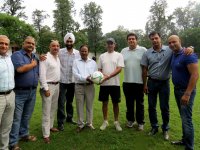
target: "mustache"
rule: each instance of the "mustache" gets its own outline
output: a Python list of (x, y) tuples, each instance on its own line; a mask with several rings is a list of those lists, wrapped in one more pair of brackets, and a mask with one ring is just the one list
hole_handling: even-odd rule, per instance
[(65, 44), (66, 48), (72, 48), (73, 46), (73, 44), (68, 45), (70, 44), (66, 44), (66, 46)]

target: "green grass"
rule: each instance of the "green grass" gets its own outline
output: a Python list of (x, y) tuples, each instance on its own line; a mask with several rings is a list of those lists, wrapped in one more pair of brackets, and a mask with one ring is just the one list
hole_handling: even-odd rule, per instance
[[(30, 127), (30, 134), (36, 135), (38, 139), (35, 143), (28, 143), (20, 142), (20, 145), (23, 150), (86, 150), (96, 150), (94, 149), (103, 150), (166, 150), (183, 150), (185, 147), (171, 145), (169, 141), (163, 140), (162, 132), (159, 127), (159, 133), (152, 137), (148, 136), (147, 134), (150, 129), (150, 125), (148, 117), (148, 111), (147, 98), (145, 95), (145, 130), (141, 132), (138, 131), (134, 128), (125, 128), (126, 119), (125, 115), (126, 113), (125, 98), (121, 89), (122, 99), (120, 105), (120, 114), (119, 118), (123, 131), (121, 132), (117, 132), (114, 127), (113, 122), (113, 115), (111, 101), (109, 103), (109, 122), (110, 126), (104, 131), (100, 131), (99, 128), (101, 126), (103, 119), (102, 117), (101, 104), (98, 100), (99, 87), (96, 85), (96, 94), (94, 104), (94, 118), (93, 123), (96, 130), (92, 131), (87, 129), (80, 133), (76, 133), (76, 126), (69, 124), (65, 123), (65, 130), (62, 132), (51, 134), (51, 144), (44, 144), (42, 137), (41, 122), (42, 111), (41, 102), (41, 98), (38, 91), (35, 109), (31, 120)], [(173, 86), (171, 83), (170, 108), (170, 130), (169, 132), (170, 136), (170, 140), (174, 140), (181, 139), (182, 134), (180, 117), (178, 111), (177, 105), (176, 105), (173, 93)], [(200, 116), (200, 80), (197, 85), (197, 94), (195, 100), (193, 112), (193, 120), (195, 131), (195, 149), (200, 150), (200, 124), (199, 120)], [(157, 107), (159, 123), (161, 126), (162, 122), (159, 107)], [(123, 79), (123, 75), (121, 72), (121, 79)], [(76, 109), (75, 111), (75, 120), (76, 118)], [(55, 119), (55, 126), (57, 125)]]

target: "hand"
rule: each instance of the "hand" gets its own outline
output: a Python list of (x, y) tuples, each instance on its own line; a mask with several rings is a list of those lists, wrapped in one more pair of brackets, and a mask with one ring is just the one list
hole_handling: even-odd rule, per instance
[(190, 47), (186, 47), (188, 48), (184, 48), (184, 54), (187, 55), (191, 55), (194, 51), (195, 50)]
[(85, 79), (90, 83), (93, 83), (92, 79), (91, 81), (91, 76), (89, 76)]
[(143, 90), (143, 92), (147, 95), (149, 92), (148, 93), (148, 89), (147, 85), (144, 85)]
[(187, 95), (184, 94), (181, 98), (181, 105), (187, 105), (189, 101), (190, 97), (191, 96)]
[(42, 54), (39, 56), (39, 60), (42, 61), (46, 60), (47, 58), (46, 59), (46, 54)]
[(105, 75), (104, 73), (104, 78), (102, 80), (100, 84), (101, 84), (107, 80), (111, 79), (110, 78), (110, 76), (109, 75)]
[(50, 91), (48, 90), (46, 91), (44, 91), (45, 96), (48, 97), (50, 96)]
[(37, 66), (37, 61), (32, 59), (31, 62), (31, 63), (33, 67)]

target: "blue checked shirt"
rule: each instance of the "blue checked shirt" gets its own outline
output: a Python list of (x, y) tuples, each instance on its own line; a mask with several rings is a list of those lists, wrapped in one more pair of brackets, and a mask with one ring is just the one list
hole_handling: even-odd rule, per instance
[(1, 56), (0, 54), (0, 92), (3, 92), (13, 89), (15, 85), (14, 78), (14, 67), (11, 60), (10, 56), (6, 55), (7, 56)]
[(59, 54), (61, 74), (60, 78), (60, 82), (63, 83), (67, 84), (76, 82), (74, 80), (73, 72), (72, 69), (74, 60), (80, 58), (80, 55), (78, 50), (73, 49), (73, 50), (72, 54), (69, 54), (66, 48), (62, 48), (61, 50), (60, 48)]

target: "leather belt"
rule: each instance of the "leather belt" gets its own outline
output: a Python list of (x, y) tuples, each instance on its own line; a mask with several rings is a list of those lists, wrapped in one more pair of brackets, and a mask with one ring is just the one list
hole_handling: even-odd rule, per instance
[(32, 90), (37, 88), (35, 87), (16, 87), (13, 89), (18, 90)]
[(47, 84), (52, 84), (56, 85), (60, 82), (47, 82)]
[(162, 80), (158, 79), (154, 79), (150, 77), (148, 77), (148, 81), (149, 80), (160, 82), (163, 82), (168, 80), (170, 79)]
[(13, 91), (11, 90), (7, 90), (9, 91), (1, 92), (0, 91), (0, 95), (7, 95), (11, 93)]
[(78, 85), (92, 85), (92, 83), (75, 83)]

